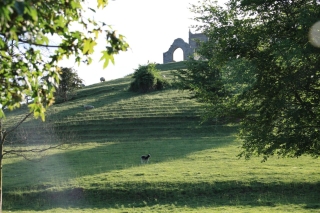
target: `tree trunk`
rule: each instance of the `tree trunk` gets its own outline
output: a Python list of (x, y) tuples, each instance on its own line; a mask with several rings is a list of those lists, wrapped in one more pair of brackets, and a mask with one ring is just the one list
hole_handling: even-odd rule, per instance
[(1, 133), (1, 138), (0, 153), (0, 213), (2, 213), (2, 171), (3, 167), (2, 166), (3, 154), (3, 150), (2, 135), (2, 131)]
[(3, 179), (2, 175), (3, 171), (3, 163), (4, 149), (4, 145), (6, 138), (10, 132), (12, 132), (20, 126), (32, 113), (33, 112), (30, 112), (19, 122), (13, 127), (10, 130), (6, 131), (4, 130), (2, 122), (2, 119), (0, 119), (0, 213), (2, 213), (2, 206), (3, 202), (2, 197), (2, 185)]
[(7, 134), (3, 131), (2, 124), (2, 119), (0, 119), (0, 213), (2, 213), (2, 202), (3, 204), (2, 199), (2, 174), (3, 164), (2, 166), (3, 160), (2, 162), (3, 158), (3, 146), (5, 138), (5, 134)]

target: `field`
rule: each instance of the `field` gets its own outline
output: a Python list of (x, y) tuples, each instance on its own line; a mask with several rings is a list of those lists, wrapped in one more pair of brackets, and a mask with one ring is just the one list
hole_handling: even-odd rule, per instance
[[(120, 79), (91, 85), (80, 90), (76, 98), (66, 103), (54, 105), (48, 112), (47, 121), (48, 125), (36, 120), (30, 120), (22, 125), (20, 132), (28, 135), (29, 141), (24, 147), (36, 147), (48, 138), (54, 139), (58, 141), (69, 140), (75, 145), (65, 149), (51, 150), (38, 161), (34, 162), (10, 155), (5, 158), (3, 169), (3, 198), (4, 212), (320, 212), (320, 189), (319, 174), (320, 160), (306, 156), (296, 159), (280, 159), (273, 157), (263, 164), (259, 157), (247, 161), (237, 157), (241, 143), (236, 136), (237, 126), (221, 125), (217, 123), (201, 122), (202, 105), (193, 100), (190, 93), (173, 88), (158, 92), (143, 94), (128, 92), (131, 77), (127, 76)], [(8, 128), (26, 113), (26, 107), (9, 113), (5, 122)], [(166, 77), (172, 79), (172, 73), (166, 70), (176, 68), (173, 63), (160, 68)], [(140, 164), (140, 156), (151, 153), (149, 164)], [(95, 109), (89, 110), (82, 109), (85, 104), (95, 105)]]

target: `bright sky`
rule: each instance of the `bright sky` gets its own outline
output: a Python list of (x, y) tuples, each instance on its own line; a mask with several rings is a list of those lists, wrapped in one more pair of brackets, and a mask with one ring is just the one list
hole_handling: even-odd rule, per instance
[[(115, 56), (115, 66), (111, 62), (106, 69), (103, 69), (103, 63), (98, 61), (101, 56), (100, 51), (96, 51), (94, 55), (94, 60), (91, 65), (79, 65), (72, 63), (63, 63), (63, 66), (73, 67), (77, 70), (80, 77), (85, 80), (85, 85), (90, 85), (99, 82), (100, 77), (105, 77), (106, 80), (110, 80), (120, 78), (132, 73), (137, 68), (139, 64), (144, 65), (148, 62), (163, 63), (163, 53), (167, 51), (176, 38), (181, 38), (188, 43), (188, 34), (190, 26), (195, 22), (191, 20), (194, 15), (189, 10), (191, 4), (199, 4), (197, 0), (110, 0), (108, 5), (103, 11), (99, 12), (98, 18), (113, 27), (120, 34), (124, 35), (130, 46), (129, 51), (121, 53)], [(218, 0), (219, 4), (227, 0)], [(175, 52), (174, 56), (179, 57), (179, 54)], [(180, 58), (183, 56), (180, 51)]]

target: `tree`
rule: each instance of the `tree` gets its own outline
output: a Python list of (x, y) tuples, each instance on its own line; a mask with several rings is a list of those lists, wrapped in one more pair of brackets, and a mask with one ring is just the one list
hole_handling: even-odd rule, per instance
[(76, 90), (82, 87), (83, 80), (79, 77), (76, 71), (72, 68), (68, 68), (64, 67), (65, 68), (61, 68), (60, 74), (61, 78), (59, 85), (55, 94), (56, 100), (56, 102), (59, 102), (59, 100), (63, 102), (67, 101), (71, 98), (76, 94)]
[(132, 78), (136, 79), (131, 83), (129, 90), (131, 91), (138, 92), (148, 92), (156, 90), (161, 90), (165, 88), (165, 87), (169, 85), (168, 81), (167, 81), (160, 75), (160, 71), (156, 69), (156, 64), (154, 63), (149, 63), (146, 65), (139, 65), (138, 69), (136, 69), (132, 77)]
[[(8, 134), (15, 130), (16, 126), (9, 131), (4, 131), (2, 123), (5, 115), (3, 109), (14, 109), (20, 106), (26, 96), (33, 100), (28, 106), (31, 112), (16, 125), (18, 126), (32, 113), (36, 118), (40, 116), (44, 121), (46, 108), (54, 103), (54, 92), (59, 83), (59, 71), (58, 62), (65, 57), (74, 56), (76, 63), (84, 62), (88, 64), (92, 62), (92, 55), (97, 44), (99, 35), (105, 38), (105, 48), (102, 52), (101, 60), (105, 69), (110, 61), (114, 63), (113, 55), (123, 51), (127, 50), (128, 46), (122, 35), (117, 35), (105, 22), (98, 22), (88, 17), (85, 13), (89, 12), (96, 13), (95, 8), (88, 7), (85, 0), (26, 0), (22, 1), (18, 0), (13, 0), (9, 1), (0, 1), (0, 103), (0, 195), (0, 212), (2, 208), (2, 163), (5, 143)], [(97, 0), (97, 8), (100, 9), (107, 6), (107, 0)], [(42, 56), (43, 48), (50, 49), (48, 54)]]
[[(197, 28), (205, 33), (210, 40), (202, 45), (198, 52), (208, 64), (210, 68), (202, 79), (197, 77), (190, 66), (187, 74), (192, 80), (184, 81), (187, 85), (192, 86), (198, 95), (198, 99), (207, 104), (206, 118), (226, 118), (230, 121), (240, 121), (239, 137), (243, 140), (242, 150), (239, 155), (249, 159), (252, 155), (260, 155), (265, 160), (274, 155), (285, 157), (298, 157), (304, 154), (316, 157), (320, 156), (320, 65), (319, 61), (320, 49), (313, 45), (319, 39), (308, 35), (310, 29), (320, 18), (320, 7), (316, 0), (277, 1), (273, 0), (260, 1), (248, 0), (230, 0), (224, 8), (211, 1), (207, 0), (201, 5), (192, 7), (192, 11), (196, 14), (195, 20), (201, 23)], [(312, 33), (319, 32), (319, 28)], [(206, 77), (211, 79), (205, 82)], [(212, 91), (212, 86), (217, 87)], [(181, 73), (183, 77), (187, 73)]]
[(196, 98), (200, 102), (205, 103), (215, 95), (221, 96), (223, 93), (221, 79), (219, 70), (216, 69), (210, 66), (207, 60), (196, 60), (193, 58), (191, 58), (185, 62), (187, 69), (180, 69), (175, 73), (176, 81), (177, 86), (181, 89), (186, 90), (191, 90), (193, 95), (192, 98)]
[[(109, 61), (114, 62), (113, 55), (125, 50), (128, 48), (128, 44), (124, 41), (124, 37), (115, 33), (103, 22), (98, 22), (85, 16), (85, 12), (95, 12), (95, 9), (89, 7), (85, 8), (84, 0), (71, 0), (67, 1), (61, 0), (56, 1), (48, 0), (27, 0), (23, 1), (0, 1), (0, 54), (1, 64), (0, 68), (1, 94), (1, 104), (3, 108), (13, 109), (20, 106), (20, 103), (25, 95), (29, 95), (34, 101), (29, 107), (36, 117), (40, 116), (44, 119), (45, 108), (53, 103), (54, 97), (53, 95), (55, 88), (59, 82), (59, 68), (57, 64), (60, 60), (66, 57), (74, 56), (77, 63), (85, 62), (89, 65), (92, 61), (91, 56), (98, 41), (98, 35), (105, 37), (106, 47), (102, 52), (101, 60), (104, 61), (104, 68), (108, 65)], [(107, 0), (97, 0), (97, 8), (104, 8), (107, 4)], [(40, 48), (49, 48), (53, 49), (46, 57), (42, 56), (42, 52)], [(53, 39), (57, 44), (51, 44), (49, 41)], [(0, 110), (0, 117), (4, 116), (3, 110)], [(45, 75), (47, 77), (45, 81), (40, 80)]]

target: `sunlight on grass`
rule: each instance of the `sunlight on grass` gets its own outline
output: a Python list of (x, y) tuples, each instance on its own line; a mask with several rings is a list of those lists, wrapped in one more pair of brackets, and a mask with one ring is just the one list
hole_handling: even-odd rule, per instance
[[(57, 192), (70, 189), (73, 196), (73, 189), (78, 189), (90, 198), (93, 196), (100, 200), (106, 199), (120, 204), (108, 205), (107, 209), (98, 209), (97, 212), (119, 212), (123, 211), (136, 212), (142, 211), (147, 212), (185, 211), (196, 212), (209, 212), (213, 210), (226, 211), (234, 210), (240, 212), (245, 209), (246, 212), (263, 211), (267, 212), (271, 209), (282, 211), (292, 211), (296, 208), (303, 212), (301, 205), (286, 205), (294, 201), (300, 203), (301, 196), (308, 196), (304, 194), (318, 182), (318, 175), (313, 169), (319, 166), (318, 160), (303, 156), (298, 162), (294, 159), (272, 159), (262, 164), (259, 158), (248, 161), (236, 158), (238, 143), (234, 137), (220, 137), (210, 140), (194, 142), (190, 141), (177, 141), (171, 142), (161, 141), (161, 148), (156, 142), (128, 143), (106, 143), (102, 144), (92, 143), (77, 147), (73, 150), (57, 151), (48, 155), (46, 160), (39, 163), (19, 163), (24, 168), (32, 169), (32, 173), (37, 175), (24, 176), (24, 182), (18, 183), (22, 178), (15, 178), (18, 182), (12, 181), (11, 192), (17, 196), (27, 192), (25, 186), (29, 185), (29, 192), (42, 193), (43, 190)], [(146, 149), (153, 155), (149, 164), (141, 165), (139, 159), (140, 153), (145, 153)], [(302, 189), (301, 194), (293, 198), (285, 192), (292, 187)], [(68, 211), (81, 212), (95, 210), (84, 208), (78, 209), (68, 208)], [(196, 206), (200, 196), (203, 207)], [(95, 201), (97, 206), (106, 204)], [(255, 205), (249, 209), (244, 205)], [(30, 182), (36, 184), (30, 187)], [(53, 208), (51, 212), (59, 211)], [(301, 181), (309, 184), (305, 184), (301, 185)], [(88, 200), (89, 204), (94, 201)], [(247, 193), (241, 195), (243, 191)], [(146, 193), (146, 198), (142, 193)]]

